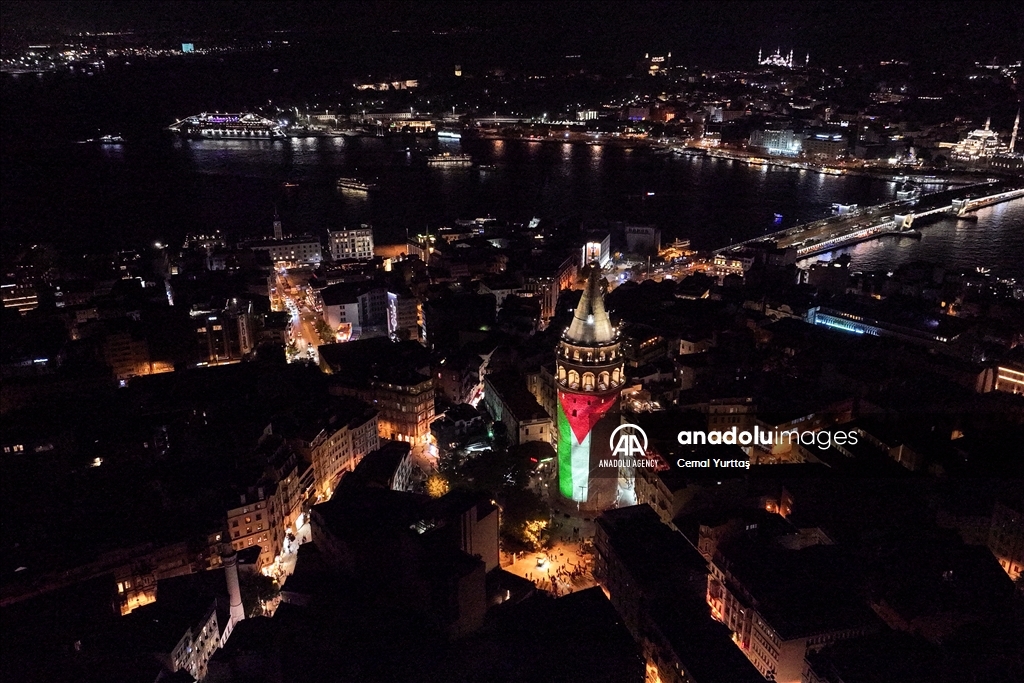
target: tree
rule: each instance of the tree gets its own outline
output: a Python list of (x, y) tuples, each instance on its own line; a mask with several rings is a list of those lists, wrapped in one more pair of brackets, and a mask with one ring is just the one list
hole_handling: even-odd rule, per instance
[(244, 612), (249, 617), (264, 615), (265, 605), (279, 595), (280, 589), (276, 581), (272, 578), (258, 572), (239, 571), (239, 582)]
[(426, 491), (429, 496), (433, 498), (439, 498), (446, 494), (449, 490), (449, 485), (447, 480), (440, 473), (434, 472), (427, 477), (426, 486)]
[(549, 506), (539, 495), (528, 489), (522, 488), (509, 488), (504, 492), (501, 522), (501, 535), (502, 549), (508, 552), (536, 551), (549, 544), (551, 511)]
[(315, 323), (315, 328), (318, 334), (325, 343), (332, 343), (336, 341), (334, 332), (324, 320), (320, 319)]

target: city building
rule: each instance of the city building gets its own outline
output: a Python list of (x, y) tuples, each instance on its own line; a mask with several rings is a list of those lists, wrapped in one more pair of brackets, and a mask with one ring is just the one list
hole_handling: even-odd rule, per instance
[(988, 118), (983, 128), (973, 130), (952, 147), (952, 158), (963, 161), (975, 161), (981, 158), (987, 158), (1008, 151), (1008, 146), (1002, 143), (997, 132), (991, 129), (991, 118)]
[(402, 340), (410, 340), (419, 341), (422, 337), (423, 312), (421, 301), (408, 290), (403, 290), (398, 292), (386, 291), (387, 301), (387, 332), (390, 337)]
[[(138, 608), (156, 601), (158, 581), (176, 576), (193, 573), (195, 569), (193, 558), (186, 543), (182, 542), (156, 548), (136, 558), (114, 570), (120, 614), (124, 616)], [(214, 534), (215, 538), (214, 542), (219, 543), (222, 533)]]
[[(153, 370), (153, 364), (150, 359), (149, 346), (144, 336), (131, 326), (129, 318), (124, 320), (111, 321), (103, 340), (103, 350), (104, 360), (111, 369), (116, 379), (123, 380), (136, 376), (150, 374)], [(174, 370), (172, 365), (169, 369)]]
[(483, 403), (495, 421), (503, 423), (507, 429), (511, 446), (533, 441), (552, 443), (553, 427), (551, 418), (527, 389), (522, 376), (517, 373), (502, 373), (485, 375)]
[(6, 283), (0, 286), (0, 294), (4, 308), (10, 308), (15, 309), (20, 313), (24, 313), (38, 307), (38, 295), (35, 286), (30, 284), (24, 284)]
[(423, 303), (423, 338), (426, 345), (431, 348), (450, 348), (458, 345), (460, 333), (479, 332), (491, 329), (495, 322), (496, 302), (494, 294), (480, 294), (473, 292), (454, 292), (429, 299)]
[(320, 264), (322, 260), (322, 247), (319, 237), (304, 235), (250, 242), (245, 245), (255, 252), (266, 252), (273, 263), (294, 266), (315, 266)]
[(434, 367), (438, 396), (443, 398), (455, 405), (468, 403), (478, 396), (483, 387), (483, 376), (481, 372), (484, 362), (479, 354), (469, 353), (459, 353), (445, 357), (439, 364)]
[(762, 683), (764, 679), (732, 643), (729, 630), (711, 618), (702, 596), (708, 571), (706, 563), (697, 551), (681, 534), (662, 523), (648, 505), (637, 505), (604, 512), (597, 520), (594, 539), (595, 559), (594, 574), (608, 594), (609, 599), (640, 648), (647, 672), (646, 680), (664, 683)]
[[(759, 48), (758, 59), (758, 65), (763, 66), (781, 67), (790, 69), (797, 68), (794, 59), (794, 52), (792, 48), (788, 56), (781, 55), (781, 48), (777, 48), (775, 52), (767, 57), (763, 57), (763, 51)], [(804, 68), (809, 64), (809, 52), (805, 59)]]
[(671, 52), (661, 55), (653, 55), (650, 53), (645, 53), (642, 65), (649, 75), (655, 75), (662, 73), (671, 68), (672, 56)]
[(337, 261), (349, 259), (368, 260), (374, 258), (374, 247), (373, 230), (369, 225), (363, 224), (358, 228), (328, 231), (328, 244), (332, 260)]
[(807, 312), (805, 321), (850, 333), (897, 338), (904, 341), (936, 348), (951, 343), (963, 333), (966, 327), (961, 320), (951, 316), (940, 314), (929, 315), (915, 314), (884, 303), (866, 302), (850, 300), (842, 303), (842, 307), (813, 306)]
[(660, 229), (650, 226), (627, 225), (625, 229), (626, 245), (626, 251), (632, 254), (649, 255), (656, 254), (661, 251), (661, 233)]
[(836, 132), (814, 132), (802, 141), (802, 150), (804, 155), (811, 159), (834, 160), (843, 158), (847, 155), (848, 143), (844, 134)]
[(431, 374), (429, 352), (416, 341), (392, 341), (384, 337), (319, 346), (320, 368), (332, 376), (331, 394), (354, 396), (369, 403), (378, 410), (378, 432), (381, 438), (408, 442), (415, 448), (426, 447), (430, 436), (430, 425), (434, 418), (434, 380)]
[(282, 540), (283, 535), (280, 530), (280, 507), (277, 502), (276, 485), (254, 487), (238, 495), (234, 505), (228, 508), (226, 515), (226, 523), (231, 545), (237, 552), (256, 545), (260, 547), (260, 555), (258, 569), (271, 565), (281, 546), (274, 541)]
[(1024, 508), (1024, 504), (1018, 504), (1016, 509), (1003, 502), (997, 502), (994, 507), (988, 540), (988, 546), (1000, 565), (1013, 581), (1017, 581), (1024, 573)]
[(581, 264), (590, 264), (596, 261), (601, 268), (607, 266), (611, 259), (611, 251), (610, 247), (611, 239), (610, 233), (598, 231), (594, 231), (587, 235), (582, 251)]
[(1024, 363), (1006, 363), (998, 366), (994, 390), (1017, 394), (1024, 394)]
[(353, 577), (378, 586), (380, 602), (404, 611), (421, 610), (435, 617), (448, 637), (457, 638), (481, 628), (488, 605), (486, 587), (487, 559), (497, 556), (497, 508), (461, 492), (453, 492), (437, 500), (377, 486), (345, 486), (330, 500), (311, 509), (311, 537), (327, 565), (344, 578)]
[(363, 457), (353, 471), (342, 480), (341, 486), (377, 487), (397, 491), (413, 491), (413, 465), (410, 444), (402, 442), (388, 442)]
[(347, 398), (335, 400), (330, 407), (320, 415), (306, 419), (300, 418), (295, 430), (280, 429), (296, 450), (307, 460), (312, 463), (313, 477), (311, 496), (318, 500), (329, 499), (342, 477), (347, 473), (353, 471), (361, 459), (379, 446), (377, 410), (365, 402)]
[(218, 604), (216, 600), (202, 596), (183, 603), (169, 598), (142, 607), (125, 617), (126, 623), (122, 626), (136, 644), (155, 654), (156, 658), (170, 672), (184, 671), (197, 681), (205, 678), (209, 659), (222, 643), (221, 628), (218, 619)]
[(613, 325), (604, 306), (605, 283), (598, 268), (592, 265), (586, 285), (570, 325), (563, 334), (556, 355), (556, 379), (558, 386), (558, 414), (557, 418), (559, 489), (563, 496), (589, 508), (606, 509), (616, 503), (618, 468), (598, 467), (600, 461), (610, 458), (611, 448), (609, 442), (612, 431), (619, 423), (618, 399), (625, 380), (618, 330)]
[(772, 155), (798, 156), (803, 148), (803, 138), (792, 130), (788, 129), (768, 129), (751, 131), (749, 142), (751, 148), (761, 149)]
[(253, 319), (251, 302), (234, 298), (214, 305), (194, 306), (190, 313), (194, 325), (197, 338), (200, 363), (212, 365), (228, 362), (236, 362), (249, 355), (255, 347)]
[[(389, 333), (389, 296), (385, 289), (370, 283), (339, 283), (331, 285), (317, 292), (315, 305), (321, 312), (323, 319), (340, 342), (370, 337), (384, 336)], [(398, 312), (396, 303), (396, 330)]]
[(764, 538), (752, 540), (748, 537), (757, 533), (757, 523), (747, 524), (748, 535), (732, 544), (719, 543), (710, 564), (711, 572), (708, 576), (707, 600), (713, 617), (730, 628), (736, 645), (764, 678), (782, 683), (800, 683), (807, 654), (834, 642), (862, 636), (879, 630), (882, 622), (850, 587), (854, 585), (855, 567), (839, 546), (817, 544), (799, 549), (790, 549)]

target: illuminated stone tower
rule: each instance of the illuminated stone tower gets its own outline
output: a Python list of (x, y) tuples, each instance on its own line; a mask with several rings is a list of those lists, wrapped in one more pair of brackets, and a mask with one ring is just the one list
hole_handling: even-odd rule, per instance
[(613, 506), (616, 500), (618, 468), (599, 466), (601, 460), (607, 460), (611, 458), (610, 435), (619, 422), (618, 398), (625, 379), (618, 331), (612, 324), (604, 305), (604, 281), (600, 274), (600, 268), (594, 264), (572, 321), (560, 340), (556, 361), (556, 378), (558, 398), (558, 458), (559, 488), (561, 495), (589, 509), (605, 509)]
[(274, 239), (279, 240), (283, 239), (283, 233), (282, 224), (276, 206), (275, 207), (275, 212), (274, 216), (273, 225)]

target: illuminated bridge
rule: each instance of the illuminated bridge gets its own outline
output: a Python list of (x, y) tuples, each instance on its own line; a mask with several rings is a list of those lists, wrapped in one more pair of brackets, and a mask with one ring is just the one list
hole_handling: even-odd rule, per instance
[(949, 209), (958, 216), (962, 216), (968, 213), (982, 208), (1014, 199), (1024, 197), (1024, 189), (1015, 189), (984, 197), (959, 200), (953, 200)]
[(887, 235), (912, 234), (913, 222), (940, 214), (963, 216), (971, 211), (1024, 196), (1024, 188), (1007, 188), (1005, 181), (987, 180), (982, 182), (923, 195), (917, 198), (893, 201), (801, 225), (715, 250), (714, 255), (739, 255), (745, 247), (757, 243), (774, 243), (777, 248), (795, 248), (799, 260), (841, 247)]

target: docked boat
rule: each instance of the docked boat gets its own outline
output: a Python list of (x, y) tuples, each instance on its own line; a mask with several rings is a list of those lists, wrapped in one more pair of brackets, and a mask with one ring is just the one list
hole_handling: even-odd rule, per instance
[(349, 190), (364, 192), (370, 192), (378, 189), (378, 184), (363, 181), (356, 178), (346, 177), (342, 177), (338, 179), (336, 184), (338, 189)]
[(456, 130), (452, 129), (437, 129), (437, 137), (441, 139), (445, 139), (460, 140), (462, 136), (460, 132)]
[(203, 139), (236, 140), (267, 139), (275, 140), (287, 138), (286, 132), (283, 127), (275, 121), (250, 113), (224, 114), (216, 113), (212, 114), (205, 113), (185, 118), (173, 124), (167, 128), (188, 138)]
[(473, 161), (471, 156), (467, 154), (455, 154), (445, 152), (437, 154), (431, 155), (427, 157), (427, 163), (431, 165), (471, 165)]

